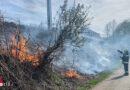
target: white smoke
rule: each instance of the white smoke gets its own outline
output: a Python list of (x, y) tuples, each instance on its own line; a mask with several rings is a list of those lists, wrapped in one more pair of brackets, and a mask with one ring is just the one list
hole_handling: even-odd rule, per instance
[[(126, 49), (128, 49), (130, 52), (130, 36), (127, 35), (127, 36), (121, 38), (119, 37), (115, 37), (117, 38), (113, 40), (111, 37), (111, 39), (103, 38), (91, 37), (91, 40), (89, 40), (90, 36), (89, 38), (86, 34), (87, 41), (83, 44), (85, 45), (76, 52), (74, 54), (72, 51), (73, 47), (71, 45), (67, 44), (66, 47), (67, 48), (64, 54), (64, 56), (62, 56), (58, 62), (54, 62), (54, 64), (60, 67), (65, 68), (70, 68), (74, 67), (77, 70), (83, 73), (89, 74), (93, 74), (104, 71), (108, 70), (115, 67), (119, 66), (119, 64), (121, 64), (120, 58), (121, 54), (118, 53), (117, 50), (121, 50), (122, 51)], [(48, 36), (41, 35), (44, 36), (44, 39), (48, 38)], [(46, 40), (41, 39), (40, 42), (44, 41)], [(37, 35), (32, 35), (35, 36), (34, 38), (36, 38), (36, 36)], [(35, 34), (37, 33), (34, 30)], [(43, 33), (46, 34), (46, 32)], [(38, 32), (37, 34), (39, 34)]]
[[(119, 66), (119, 64), (121, 64), (120, 54), (117, 51), (118, 49), (124, 51), (122, 50), (126, 49), (130, 50), (130, 38), (129, 36), (125, 36), (124, 38), (114, 41), (114, 42), (110, 40), (106, 40), (102, 38), (98, 40), (95, 38), (93, 41), (89, 42), (85, 42), (83, 47), (75, 53), (73, 55), (72, 48), (74, 47), (68, 46), (68, 48), (65, 53), (65, 56), (63, 60), (57, 63), (59, 64), (56, 65), (63, 67), (63, 66), (71, 68), (72, 67), (74, 67), (78, 70), (83, 73), (89, 74), (93, 74), (104, 71), (111, 69), (115, 67)], [(74, 66), (73, 65), (74, 63)]]

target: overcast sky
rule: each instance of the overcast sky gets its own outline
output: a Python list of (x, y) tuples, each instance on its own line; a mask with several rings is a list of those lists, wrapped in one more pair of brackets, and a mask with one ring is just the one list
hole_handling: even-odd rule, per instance
[[(126, 19), (129, 19), (130, 17), (130, 0), (76, 0), (77, 2), (84, 3), (86, 5), (90, 5), (92, 6), (90, 10), (90, 15), (94, 17), (94, 18), (90, 27), (93, 30), (102, 34), (104, 33), (104, 28), (107, 23), (113, 20), (113, 19), (117, 21), (117, 23), (118, 23)], [(27, 24), (37, 24), (37, 25), (42, 21), (45, 26), (47, 22), (46, 15), (46, 0), (0, 0), (0, 8), (6, 17), (15, 18), (20, 19), (22, 23)], [(57, 16), (56, 15), (56, 12), (61, 4), (63, 4), (63, 1), (65, 0), (52, 0), (52, 5), (53, 17)], [(73, 0), (69, 0), (69, 4), (72, 4)]]

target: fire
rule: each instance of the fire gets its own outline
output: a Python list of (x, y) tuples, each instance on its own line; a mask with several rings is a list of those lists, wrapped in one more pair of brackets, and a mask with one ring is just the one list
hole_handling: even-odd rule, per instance
[(74, 69), (70, 69), (66, 72), (61, 72), (62, 77), (63, 76), (67, 76), (73, 78), (71, 77), (75, 77), (79, 79), (83, 79), (83, 77), (81, 75), (77, 74), (77, 73)]
[(33, 66), (35, 66), (39, 65), (38, 53), (34, 54), (30, 53), (29, 50), (26, 49), (26, 44), (27, 42), (22, 33), (17, 34), (19, 35), (15, 35), (11, 33), (10, 32), (10, 36), (12, 40), (12, 41), (8, 43), (10, 47), (9, 49), (12, 55), (16, 58), (17, 58), (22, 62), (27, 61), (31, 62)]

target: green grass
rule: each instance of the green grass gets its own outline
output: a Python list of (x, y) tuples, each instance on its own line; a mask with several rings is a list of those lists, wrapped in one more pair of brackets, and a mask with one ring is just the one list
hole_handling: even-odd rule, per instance
[(103, 72), (105, 73), (101, 73), (99, 77), (88, 81), (87, 86), (86, 84), (86, 89), (89, 89), (93, 86), (105, 79), (112, 73), (110, 72)]
[(93, 87), (93, 86), (107, 78), (108, 76), (116, 70), (120, 68), (120, 64), (119, 66), (112, 69), (106, 72), (101, 73), (97, 78), (92, 79), (88, 81), (85, 88), (79, 88), (76, 90), (87, 90)]
[[(116, 70), (120, 68), (120, 63), (117, 67), (113, 67), (115, 68), (109, 70), (109, 71), (101, 73), (99, 76), (100, 77), (94, 78), (96, 79), (89, 80), (86, 86), (86, 88), (87, 90), (91, 88), (93, 86), (107, 78), (108, 76)], [(81, 88), (81, 90), (82, 90), (82, 89)]]
[(93, 86), (105, 79), (112, 73), (110, 72), (104, 72), (100, 74), (99, 77), (92, 79), (88, 81), (85, 88), (79, 88), (76, 90), (87, 90), (91, 88)]

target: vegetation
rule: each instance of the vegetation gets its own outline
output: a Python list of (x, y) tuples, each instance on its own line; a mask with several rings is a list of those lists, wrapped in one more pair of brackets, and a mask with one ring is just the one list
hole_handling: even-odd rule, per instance
[[(86, 37), (85, 39), (82, 34), (83, 34), (86, 27), (90, 25), (90, 19), (92, 19), (88, 17), (89, 11), (89, 7), (84, 7), (84, 5), (80, 4), (76, 4), (68, 9), (68, 5), (67, 4), (68, 0), (65, 0), (58, 13), (58, 16), (56, 21), (55, 26), (56, 27), (51, 30), (55, 29), (56, 31), (56, 37), (51, 37), (56, 40), (51, 39), (49, 43), (44, 49), (40, 49), (40, 45), (36, 43), (34, 44), (32, 40), (31, 42), (29, 37), (27, 41), (25, 38), (21, 33), (19, 29), (21, 26), (24, 30), (24, 25), (19, 25), (14, 23), (5, 21), (3, 15), (0, 19), (0, 31), (1, 29), (0, 38), (0, 67), (1, 67), (0, 71), (0, 75), (3, 79), (7, 81), (9, 80), (15, 86), (10, 88), (13, 90), (76, 90), (78, 87), (78, 90), (83, 90), (91, 88), (92, 86), (105, 79), (112, 72), (106, 72), (102, 73), (97, 76), (83, 75), (82, 76), (86, 78), (82, 79), (78, 79), (74, 77), (61, 76), (59, 71), (52, 68), (54, 67), (52, 63), (53, 63), (53, 61), (61, 60), (58, 58), (60, 58), (65, 49), (66, 49), (65, 44), (68, 43), (74, 47), (79, 48), (82, 46), (85, 41)], [(12, 39), (11, 41), (9, 36), (10, 32), (14, 33), (13, 39), (16, 41), (14, 43)], [(26, 51), (30, 50), (31, 54)], [(37, 52), (34, 55), (33, 52)], [(5, 87), (3, 90), (7, 90)]]
[(40, 65), (36, 68), (39, 69), (44, 68), (46, 66), (50, 65), (53, 61), (58, 60), (58, 59), (62, 54), (62, 53), (65, 49), (65, 43), (67, 42), (72, 43), (70, 44), (76, 47), (78, 47), (82, 46), (82, 44), (85, 40), (86, 39), (82, 36), (80, 35), (84, 33), (85, 27), (89, 25), (90, 23), (89, 19), (91, 19), (88, 16), (88, 11), (89, 7), (85, 8), (84, 5), (79, 4), (75, 5), (68, 9), (67, 8), (68, 5), (67, 4), (68, 0), (65, 0), (63, 7), (62, 5), (58, 14), (60, 16), (56, 17), (59, 18), (55, 21), (57, 21), (55, 25), (58, 32), (56, 33), (58, 33), (55, 41), (53, 45), (52, 46), (48, 46), (46, 50), (46, 52), (45, 50), (43, 56), (40, 61)]
[(111, 35), (112, 37), (112, 35), (116, 28), (116, 21), (114, 20), (110, 22), (105, 26), (105, 32), (108, 39)]
[(100, 73), (99, 75), (92, 79), (91, 79), (86, 83), (85, 88), (79, 88), (76, 90), (87, 90), (91, 88), (95, 85), (107, 78), (108, 76), (116, 70), (120, 68), (120, 65), (118, 65), (118, 66), (108, 71)]
[(121, 36), (125, 36), (130, 34), (130, 24), (129, 20), (126, 20), (124, 21), (118, 25), (114, 32), (113, 31), (113, 35), (120, 37)]
[[(0, 71), (0, 75), (2, 78), (4, 80), (12, 82), (12, 83), (14, 87), (11, 87), (12, 90), (40, 90), (40, 89), (45, 90), (66, 90), (70, 89), (71, 90), (76, 89), (79, 84), (76, 82), (79, 82), (79, 79), (72, 77), (73, 78), (65, 77), (61, 76), (58, 72), (59, 71), (53, 71), (53, 67), (52, 62), (56, 60), (59, 60), (59, 58), (62, 54), (63, 50), (64, 52), (66, 42), (67, 42), (74, 46), (79, 48), (85, 40), (85, 39), (82, 35), (84, 32), (84, 28), (90, 24), (88, 16), (88, 7), (86, 8), (82, 5), (81, 4), (77, 4), (68, 9), (66, 8), (68, 7), (67, 2), (69, 0), (65, 0), (64, 4), (60, 9), (56, 24), (55, 24), (57, 32), (57, 36), (55, 38), (55, 42), (53, 42), (53, 44), (47, 46), (43, 49), (40, 49), (40, 45), (31, 41), (29, 35), (27, 40), (22, 33), (20, 31), (20, 27), (24, 27), (23, 25), (15, 24), (14, 22), (10, 22), (10, 23), (3, 18), (5, 17), (1, 15), (0, 20), (0, 31), (1, 29), (0, 38), (0, 67), (1, 67)], [(4, 86), (2, 90), (7, 90)], [(86, 82), (87, 80), (83, 81)]]
[(86, 86), (87, 88), (88, 89), (100, 82), (105, 79), (106, 79), (106, 76), (107, 78), (110, 74), (110, 72), (104, 72), (100, 74), (98, 78), (93, 79), (88, 82)]

